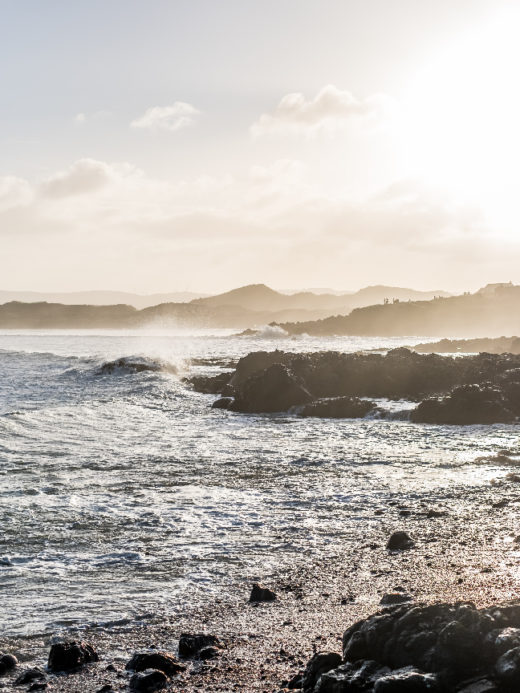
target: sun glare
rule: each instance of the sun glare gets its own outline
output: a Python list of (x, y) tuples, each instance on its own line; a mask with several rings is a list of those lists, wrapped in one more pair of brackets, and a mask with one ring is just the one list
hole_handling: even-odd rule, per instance
[(520, 91), (517, 86), (520, 66), (520, 11), (508, 10), (486, 25), (468, 33), (439, 51), (434, 60), (417, 72), (404, 101), (402, 139), (410, 169), (428, 182), (447, 188), (463, 202), (479, 204), (489, 221), (499, 230), (512, 231), (520, 219), (517, 200), (520, 147)]

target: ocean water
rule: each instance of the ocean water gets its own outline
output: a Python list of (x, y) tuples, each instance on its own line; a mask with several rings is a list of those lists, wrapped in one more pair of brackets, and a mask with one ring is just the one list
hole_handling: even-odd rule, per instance
[[(228, 333), (13, 332), (0, 332), (0, 592), (2, 603), (1, 635), (29, 635), (89, 624), (173, 614), (187, 603), (207, 600), (231, 587), (304, 560), (319, 560), (339, 551), (345, 539), (374, 519), (373, 509), (392, 501), (444, 499), (460, 486), (485, 484), (504, 469), (477, 459), (517, 445), (519, 426), (444, 427), (413, 425), (406, 418), (412, 403), (380, 402), (387, 412), (386, 417), (349, 420), (300, 419), (289, 415), (245, 415), (210, 409), (214, 397), (193, 392), (182, 379), (193, 373), (217, 373), (223, 364), (253, 350), (278, 348), (291, 351), (381, 349), (424, 341), (420, 336), (400, 339), (310, 338), (283, 339), (271, 332), (256, 338), (237, 338)], [(103, 373), (102, 364), (121, 358), (141, 360), (159, 369), (137, 373), (125, 366)]]

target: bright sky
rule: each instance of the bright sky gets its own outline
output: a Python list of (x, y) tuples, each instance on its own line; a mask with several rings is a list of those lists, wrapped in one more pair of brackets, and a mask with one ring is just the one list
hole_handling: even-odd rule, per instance
[(349, 290), (376, 283), (466, 291), (497, 280), (520, 283), (519, 126), (520, 4), (497, 0), (102, 0), (0, 0), (0, 289), (24, 290), (120, 289), (144, 293), (181, 290), (214, 292), (257, 281), (279, 288), (321, 286)]

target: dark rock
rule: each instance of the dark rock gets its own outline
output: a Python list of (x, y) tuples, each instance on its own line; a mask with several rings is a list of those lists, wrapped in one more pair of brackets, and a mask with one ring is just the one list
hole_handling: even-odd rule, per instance
[(51, 672), (69, 671), (90, 662), (97, 662), (99, 657), (94, 648), (89, 644), (83, 641), (73, 641), (61, 643), (53, 644), (49, 654), (48, 667)]
[(485, 678), (479, 678), (479, 679), (468, 683), (462, 687), (458, 689), (458, 693), (498, 693), (498, 689), (493, 681), (489, 679)]
[(110, 684), (106, 684), (96, 691), (96, 693), (112, 693), (114, 690), (113, 686)]
[(290, 690), (298, 690), (303, 688), (303, 673), (301, 672), (294, 675), (287, 683), (286, 688)]
[(520, 628), (507, 627), (505, 628), (494, 630), (489, 633), (486, 639), (486, 644), (489, 644), (494, 650), (498, 656), (499, 656), (512, 649), (520, 646)]
[(17, 666), (18, 662), (17, 658), (11, 654), (4, 654), (0, 656), (0, 676), (1, 676), (12, 670)]
[(439, 691), (439, 686), (435, 675), (414, 671), (406, 668), (400, 671), (395, 671), (378, 679), (375, 684), (374, 689), (374, 693), (431, 693)]
[(219, 409), (229, 409), (234, 401), (232, 397), (221, 397), (213, 402), (212, 407), (212, 408)]
[(19, 685), (25, 685), (31, 683), (36, 680), (45, 678), (45, 672), (39, 668), (35, 667), (21, 672), (19, 676), (15, 679), (14, 684), (18, 686)]
[(165, 673), (159, 670), (153, 669), (149, 669), (142, 672), (138, 672), (133, 675), (130, 680), (130, 690), (135, 691), (138, 693), (152, 693), (155, 691), (164, 689), (168, 684), (168, 679)]
[(508, 400), (500, 388), (491, 384), (479, 385), (465, 385), (455, 388), (447, 397), (424, 400), (411, 414), (411, 421), (417, 423), (426, 423), (460, 425), (506, 423), (510, 423), (515, 420), (516, 415), (511, 409)]
[(504, 684), (515, 687), (520, 685), (520, 647), (516, 647), (509, 650), (499, 657), (495, 665), (495, 671), (497, 679)]
[(216, 394), (223, 393), (227, 386), (231, 376), (231, 373), (225, 372), (214, 376), (194, 376), (188, 379), (188, 382), (192, 384), (193, 388), (198, 392), (206, 394)]
[(149, 669), (154, 669), (159, 670), (170, 676), (174, 675), (186, 669), (185, 665), (179, 663), (175, 656), (170, 653), (153, 651), (154, 652), (147, 652), (135, 653), (126, 665), (125, 669), (140, 672)]
[(345, 397), (328, 398), (315, 400), (308, 404), (299, 412), (299, 416), (304, 417), (337, 418), (363, 418), (370, 412), (375, 410), (376, 406), (374, 402), (367, 400), (363, 400), (356, 397), (344, 396)]
[(49, 684), (46, 682), (34, 682), (29, 686), (28, 691), (36, 691), (45, 690), (49, 688)]
[(367, 660), (366, 661), (353, 663), (347, 662), (334, 669), (330, 670), (322, 675), (318, 681), (313, 693), (343, 693), (346, 691), (352, 691), (356, 693), (364, 691), (373, 691), (377, 680), (389, 672), (388, 667), (380, 665), (378, 662)]
[(249, 602), (266, 602), (275, 601), (277, 597), (275, 592), (256, 583), (255, 583), (252, 588), (249, 600)]
[(215, 635), (202, 633), (195, 634), (183, 633), (180, 637), (178, 646), (179, 656), (186, 658), (195, 657), (199, 655), (199, 653), (207, 648), (218, 648), (222, 646), (219, 640)]
[(397, 591), (392, 593), (385, 593), (380, 601), (380, 605), (385, 606), (391, 606), (408, 602), (412, 601), (414, 599), (411, 595), (401, 592)]
[(198, 651), (197, 658), (202, 661), (206, 661), (212, 659), (213, 659), (219, 655), (219, 649), (213, 646), (205, 647)]
[(387, 542), (386, 549), (390, 551), (399, 551), (409, 549), (413, 547), (414, 543), (410, 536), (406, 532), (402, 531), (397, 531), (392, 534)]
[(306, 388), (303, 380), (282, 364), (276, 363), (258, 374), (252, 376), (243, 384), (230, 408), (234, 411), (253, 413), (262, 413), (285, 412), (292, 406), (305, 404), (312, 400), (312, 396)]
[(313, 691), (317, 682), (323, 674), (338, 667), (341, 663), (341, 657), (339, 654), (330, 652), (324, 653), (316, 653), (309, 661), (303, 674), (302, 681), (302, 686), (304, 693), (309, 693)]

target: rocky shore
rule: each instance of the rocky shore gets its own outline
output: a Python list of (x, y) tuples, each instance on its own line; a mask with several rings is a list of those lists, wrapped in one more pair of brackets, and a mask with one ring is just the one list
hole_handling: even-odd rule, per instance
[(397, 348), (385, 354), (324, 352), (308, 354), (296, 354), (279, 351), (251, 353), (238, 361), (234, 373), (224, 372), (212, 377), (192, 377), (189, 381), (199, 392), (222, 395), (214, 402), (213, 407), (244, 413), (268, 413), (293, 411), (296, 415), (338, 418), (360, 418), (377, 409), (371, 398), (401, 399), (420, 402), (410, 415), (414, 423), (471, 424), (512, 423), (520, 418), (520, 355), (483, 353), (473, 356), (454, 357), (435, 354), (422, 355), (405, 348)]
[[(40, 690), (87, 693), (136, 690), (277, 692), (302, 686), (308, 691), (462, 690), (466, 693), (511, 690), (508, 671), (515, 671), (516, 653), (504, 656), (517, 647), (520, 607), (503, 606), (520, 595), (519, 477), (506, 468), (494, 482), (426, 498), (403, 494), (403, 502), (392, 501), (373, 508), (373, 517), (332, 556), (316, 565), (311, 552), (295, 558), (292, 569), (258, 577), (276, 598), (252, 602), (252, 581), (236, 584), (198, 609), (187, 603), (182, 613), (169, 615), (149, 625), (102, 628), (92, 627), (61, 634), (58, 640), (45, 636), (0, 640), (0, 651), (17, 659), (19, 663), (3, 672), (0, 682), (6, 690)], [(325, 661), (332, 665), (326, 678), (314, 676)], [(389, 688), (394, 677), (407, 688)], [(328, 653), (326, 660), (314, 657), (318, 653)], [(64, 648), (59, 643), (76, 641)]]

